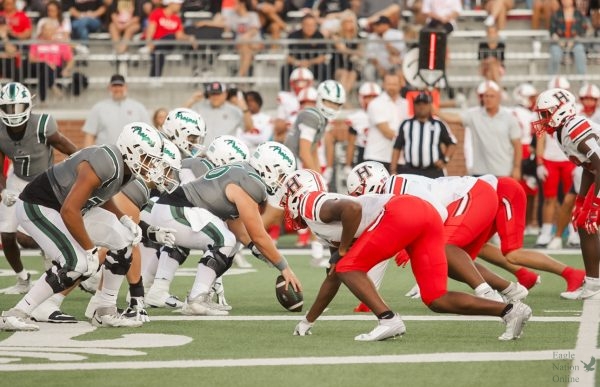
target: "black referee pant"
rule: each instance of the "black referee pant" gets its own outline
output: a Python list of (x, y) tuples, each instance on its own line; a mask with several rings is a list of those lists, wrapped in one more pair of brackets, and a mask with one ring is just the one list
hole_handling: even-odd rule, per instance
[(426, 168), (416, 168), (411, 166), (405, 165), (398, 165), (397, 170), (397, 174), (411, 174), (423, 176), (430, 178), (436, 178), (445, 176), (445, 172), (444, 169), (439, 169), (435, 166), (431, 166)]

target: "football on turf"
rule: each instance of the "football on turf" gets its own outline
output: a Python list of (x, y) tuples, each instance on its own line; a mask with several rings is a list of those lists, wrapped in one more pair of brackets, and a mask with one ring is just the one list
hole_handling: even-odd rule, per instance
[(302, 292), (296, 292), (290, 284), (286, 292), (285, 287), (285, 280), (283, 276), (279, 275), (276, 280), (276, 295), (277, 299), (282, 306), (287, 310), (293, 312), (301, 312), (303, 305), (303, 296)]

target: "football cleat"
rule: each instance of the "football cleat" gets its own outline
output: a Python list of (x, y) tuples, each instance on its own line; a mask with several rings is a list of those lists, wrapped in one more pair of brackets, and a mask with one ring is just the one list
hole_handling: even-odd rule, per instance
[(404, 295), (407, 297), (415, 299), (419, 299), (420, 297), (420, 289), (418, 284), (416, 284)]
[(406, 331), (406, 328), (404, 322), (398, 314), (395, 314), (392, 319), (380, 319), (377, 326), (371, 332), (359, 335), (355, 337), (355, 341), (379, 341), (403, 335)]
[(170, 294), (166, 291), (157, 290), (153, 288), (151, 288), (145, 296), (145, 302), (148, 306), (160, 308), (179, 308), (183, 306), (183, 304), (178, 297)]
[(539, 235), (535, 243), (535, 247), (547, 247), (547, 246), (551, 241), (552, 239), (552, 235), (543, 233)]
[(593, 285), (587, 282), (583, 284), (582, 288), (581, 299), (583, 300), (594, 299), (592, 300), (600, 299), (600, 286), (598, 285)]
[(23, 279), (17, 277), (17, 281), (16, 284), (10, 287), (6, 288), (0, 290), (0, 294), (9, 294), (13, 295), (20, 294), (26, 294), (30, 290), (33, 285), (31, 281), (31, 274), (27, 272), (27, 278), (23, 280)]
[(0, 331), (36, 331), (40, 329), (37, 325), (30, 323), (30, 319), (28, 315), (22, 311), (14, 308), (7, 311), (4, 311), (0, 317)]
[(517, 302), (513, 304), (513, 308), (502, 318), (506, 325), (505, 331), (498, 339), (502, 341), (506, 341), (513, 340), (520, 338), (524, 327), (527, 321), (531, 318), (532, 314), (531, 308), (527, 305), (521, 302)]
[(182, 310), (182, 314), (189, 315), (196, 315), (219, 316), (224, 316), (229, 314), (229, 312), (225, 310), (219, 309), (219, 305), (213, 302), (210, 299), (208, 294), (201, 294), (191, 300), (188, 296), (183, 305)]
[(552, 250), (559, 250), (563, 248), (563, 242), (561, 237), (553, 237), (551, 241), (549, 243), (548, 242), (547, 249)]
[(504, 300), (509, 303), (519, 301), (527, 297), (528, 291), (524, 286), (518, 283), (511, 282), (511, 284), (504, 290), (501, 293)]
[(91, 320), (91, 325), (98, 327), (139, 327), (143, 325), (142, 321), (138, 321), (124, 317), (118, 313), (117, 308), (113, 306), (114, 307), (102, 307), (95, 310), (93, 317)]
[(66, 314), (59, 310), (55, 303), (50, 301), (50, 299), (45, 301), (36, 308), (35, 308), (31, 314), (32, 319), (38, 322), (61, 323), (73, 323), (77, 322), (76, 317)]
[(583, 291), (583, 287), (581, 287), (573, 291), (569, 291), (561, 292), (560, 295), (561, 298), (571, 300), (576, 300), (581, 299), (581, 296)]

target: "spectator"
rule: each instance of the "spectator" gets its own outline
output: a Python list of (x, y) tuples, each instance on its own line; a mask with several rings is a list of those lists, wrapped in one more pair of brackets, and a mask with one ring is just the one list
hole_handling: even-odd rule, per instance
[[(63, 9), (68, 10), (71, 17), (72, 31), (72, 37), (83, 42), (84, 45), (89, 39), (89, 33), (100, 31), (102, 26), (102, 18), (106, 11), (106, 6), (104, 0), (65, 0), (63, 3)], [(82, 48), (80, 49), (84, 52), (89, 51)]]
[(194, 49), (196, 45), (194, 37), (185, 33), (180, 15), (182, 0), (163, 0), (164, 8), (158, 8), (153, 10), (149, 17), (149, 22), (145, 34), (146, 46), (141, 49), (141, 53), (151, 52), (151, 64), (150, 77), (159, 77), (162, 75), (165, 59), (165, 52), (174, 50), (176, 46), (172, 44), (156, 44), (156, 42), (181, 41), (185, 41), (191, 43)]
[(547, 29), (550, 27), (551, 15), (559, 9), (559, 1), (555, 0), (533, 0), (532, 11), (531, 25), (532, 29)]
[(579, 91), (579, 97), (582, 109), (580, 113), (589, 119), (596, 124), (600, 124), (600, 109), (598, 109), (598, 102), (600, 98), (600, 89), (596, 85), (592, 84), (584, 84)]
[(2, 11), (0, 11), (0, 18), (3, 18), (4, 22), (0, 20), (0, 24), (8, 24), (8, 35), (10, 40), (29, 40), (32, 36), (32, 25), (31, 21), (24, 11), (19, 11), (16, 7), (16, 0), (2, 0)]
[(53, 20), (43, 24), (37, 42), (30, 45), (29, 56), (29, 60), (33, 73), (38, 78), (38, 91), (41, 103), (46, 101), (47, 89), (51, 89), (55, 95), (60, 96), (63, 94), (55, 83), (56, 78), (69, 77), (73, 74), (74, 60), (71, 47), (68, 43), (57, 41), (53, 39), (59, 26), (57, 21)]
[(359, 63), (363, 55), (361, 45), (357, 42), (358, 36), (357, 22), (355, 15), (350, 12), (344, 12), (341, 16), (340, 27), (339, 32), (333, 36), (335, 51), (332, 57), (330, 65), (334, 74), (336, 80), (341, 83), (345, 90), (349, 93), (351, 93), (358, 77), (358, 71)]
[(398, 74), (389, 73), (384, 76), (383, 87), (384, 92), (370, 102), (367, 109), (367, 113), (369, 118), (369, 128), (367, 132), (367, 137), (364, 155), (365, 161), (377, 161), (383, 164), (389, 172), (390, 166), (394, 137), (398, 135), (398, 130), (402, 121), (408, 117), (408, 105), (406, 100), (400, 95), (400, 91), (403, 86), (402, 79)]
[(586, 54), (584, 45), (576, 39), (585, 36), (590, 26), (587, 18), (578, 10), (574, 6), (574, 0), (561, 0), (561, 7), (551, 16), (550, 30), (551, 40), (550, 49), (549, 74), (558, 74), (561, 62), (565, 53), (569, 55), (573, 53), (577, 74), (586, 74)]
[(155, 110), (153, 115), (152, 118), (152, 123), (154, 127), (160, 130), (162, 126), (168, 115), (168, 110), (162, 107)]
[(382, 78), (387, 73), (391, 71), (395, 71), (401, 64), (403, 54), (406, 49), (406, 45), (404, 41), (404, 33), (391, 27), (391, 22), (389, 18), (385, 16), (381, 16), (373, 25), (373, 32), (369, 36), (366, 49), (368, 61), (368, 66), (365, 70), (365, 78), (371, 81)]
[(285, 21), (285, 0), (258, 0), (255, 8), (260, 17), (262, 30), (269, 33), (272, 40), (279, 40), (281, 37), (281, 33), (287, 29), (287, 25)]
[[(401, 16), (401, 2), (397, 0), (363, 0), (356, 4), (356, 1), (352, 1), (351, 8), (360, 18), (359, 21), (359, 26), (364, 29), (368, 29), (374, 23), (382, 16), (389, 18), (393, 27), (398, 28)], [(413, 4), (407, 4), (408, 8), (411, 9), (416, 15), (415, 8), (416, 7), (420, 8), (416, 11), (420, 12), (421, 4), (421, 0), (412, 1)], [(423, 24), (416, 20), (415, 23)]]
[[(432, 116), (432, 96), (426, 92), (421, 92), (414, 98), (414, 116), (404, 120), (401, 124), (394, 144), (390, 167), (390, 174), (403, 173), (414, 174), (434, 178), (441, 177), (446, 174), (445, 168), (451, 159), (455, 151), (457, 141), (448, 127), (444, 122)], [(402, 152), (404, 155), (405, 165), (397, 170), (398, 161)]]
[(293, 43), (289, 45), (289, 54), (287, 58), (287, 63), (282, 67), (281, 80), (281, 90), (287, 89), (289, 75), (294, 67), (302, 67), (310, 69), (317, 80), (323, 80), (328, 78), (326, 62), (326, 53), (327, 47), (325, 43), (321, 41), (317, 42), (312, 42), (309, 40), (321, 40), (325, 38), (318, 30), (317, 19), (309, 13), (301, 19), (301, 28), (291, 33), (288, 38), (291, 40), (309, 41), (307, 42)]
[(109, 90), (111, 97), (95, 104), (89, 113), (83, 127), (84, 137), (84, 147), (96, 144), (115, 144), (118, 137), (123, 127), (132, 122), (144, 122), (149, 124), (152, 122), (145, 106), (139, 102), (127, 96), (127, 87), (124, 76), (115, 73), (110, 79)]
[(249, 74), (255, 52), (260, 51), (263, 47), (260, 34), (260, 22), (258, 14), (252, 10), (252, 0), (236, 0), (236, 5), (233, 11), (229, 12), (223, 14), (225, 20), (226, 28), (235, 34), (236, 46), (236, 50), (240, 56), (238, 76), (244, 77)]
[(469, 129), (464, 136), (469, 136), (472, 147), (472, 165), (469, 172), (474, 175), (491, 174), (497, 176), (510, 176), (517, 180), (520, 180), (522, 155), (521, 142), (521, 131), (514, 115), (507, 109), (501, 106), (501, 88), (494, 81), (486, 81), (483, 89), (483, 106), (471, 108), (459, 115), (445, 112), (439, 112), (438, 117), (450, 124), (460, 124)]
[(324, 17), (331, 14), (342, 12), (350, 8), (350, 2), (347, 0), (320, 0), (314, 2), (313, 6), (313, 10), (317, 11), (319, 17)]
[(496, 26), (498, 30), (502, 30), (506, 25), (508, 11), (514, 7), (514, 0), (487, 0), (485, 3), (485, 9), (488, 13), (488, 17), (484, 21), (484, 25), (487, 27)]
[(252, 116), (253, 128), (249, 131), (243, 131), (240, 127), (238, 130), (237, 137), (247, 145), (251, 155), (257, 146), (266, 141), (270, 140), (273, 134), (273, 120), (271, 116), (261, 111), (263, 100), (259, 92), (255, 91), (247, 91), (244, 95), (248, 109)]
[(133, 0), (113, 0), (109, 8), (110, 20), (108, 29), (113, 43), (115, 52), (121, 54), (127, 51), (130, 41), (133, 37), (141, 28), (141, 20), (143, 12), (142, 5), (139, 1)]
[(9, 40), (8, 26), (5, 24), (0, 24), (0, 37), (1, 41), (0, 46), (0, 76), (3, 78), (7, 78), (15, 80), (19, 78), (19, 69), (17, 60), (19, 53), (17, 46)]
[(462, 5), (461, 0), (423, 0), (422, 12), (427, 18), (427, 27), (432, 28), (440, 28), (444, 30), (449, 34), (456, 28), (456, 21), (462, 9)]
[(70, 18), (64, 15), (61, 8), (60, 2), (56, 0), (50, 0), (46, 5), (44, 12), (44, 16), (37, 22), (35, 38), (40, 36), (43, 25), (46, 23), (56, 21), (58, 25), (53, 39), (57, 41), (62, 41), (66, 42), (71, 40), (71, 34), (72, 30)]
[(208, 133), (205, 139), (205, 143), (210, 144), (214, 138), (223, 135), (230, 135), (235, 136), (237, 129), (242, 128), (246, 133), (253, 129), (253, 123), (251, 114), (243, 98), (238, 100), (239, 107), (227, 102), (227, 90), (224, 84), (217, 82), (213, 82), (208, 84), (205, 91), (195, 93), (185, 104), (184, 107), (190, 108), (200, 114), (204, 119), (207, 124)]
[(479, 43), (478, 56), (480, 63), (480, 70), (481, 74), (485, 79), (499, 83), (501, 78), (505, 74), (504, 65), (505, 44), (499, 39), (498, 30), (495, 26), (487, 27), (487, 36), (486, 41)]

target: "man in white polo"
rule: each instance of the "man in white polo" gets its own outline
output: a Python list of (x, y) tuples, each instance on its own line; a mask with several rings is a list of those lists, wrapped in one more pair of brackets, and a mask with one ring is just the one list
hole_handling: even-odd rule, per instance
[[(367, 132), (367, 138), (364, 155), (365, 161), (376, 161), (382, 163), (389, 171), (393, 147), (394, 140), (397, 135), (401, 122), (408, 117), (408, 105), (406, 100), (400, 96), (400, 91), (402, 86), (401, 77), (397, 74), (389, 73), (384, 76), (383, 86), (384, 92), (382, 93), (369, 104), (367, 111), (369, 122), (369, 129)], [(404, 162), (401, 156), (399, 163)]]

